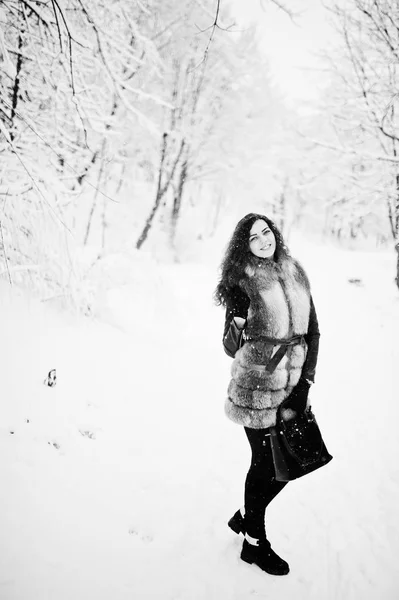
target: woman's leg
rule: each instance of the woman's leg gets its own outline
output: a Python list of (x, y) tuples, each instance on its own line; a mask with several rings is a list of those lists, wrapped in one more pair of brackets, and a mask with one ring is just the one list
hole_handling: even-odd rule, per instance
[(252, 453), (251, 464), (246, 478), (245, 487), (245, 525), (246, 533), (250, 536), (257, 539), (261, 539), (265, 538), (265, 529), (264, 525), (265, 513), (265, 509), (270, 503), (285, 486), (286, 482), (276, 482), (270, 440), (269, 429), (256, 429), (244, 428), (251, 447)]

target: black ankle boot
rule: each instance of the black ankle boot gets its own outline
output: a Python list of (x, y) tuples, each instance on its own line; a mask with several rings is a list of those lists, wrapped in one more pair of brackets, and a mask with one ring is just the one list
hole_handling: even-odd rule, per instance
[(244, 519), (241, 514), (240, 510), (238, 510), (228, 522), (228, 526), (237, 534), (242, 533), (245, 535), (245, 530)]
[(285, 575), (289, 573), (289, 564), (276, 554), (272, 549), (269, 541), (266, 539), (259, 541), (259, 545), (256, 546), (248, 543), (247, 540), (244, 540), (241, 555), (242, 560), (250, 564), (256, 564), (259, 568), (268, 573), (274, 575)]

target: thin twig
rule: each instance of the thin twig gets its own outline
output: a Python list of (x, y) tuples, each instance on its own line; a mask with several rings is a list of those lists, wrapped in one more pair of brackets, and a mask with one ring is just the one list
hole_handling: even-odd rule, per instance
[[(59, 5), (58, 0), (52, 0), (53, 6), (57, 7), (62, 19), (64, 23), (65, 28), (67, 32), (69, 51), (70, 72), (71, 74), (71, 84), (73, 96), (75, 96), (75, 89), (74, 80), (73, 67), (72, 44), (72, 35), (70, 31), (69, 27), (62, 10)], [(55, 7), (54, 10), (55, 12)]]
[[(12, 281), (8, 263), (4, 240), (2, 221), (0, 219), (0, 232), (2, 245), (3, 253), (4, 257), (9, 280), (11, 286), (13, 286), (13, 282)], [(5, 214), (5, 208), (6, 202), (8, 198), (8, 191), (7, 189), (5, 200), (4, 198), (3, 210), (3, 214)]]
[(69, 57), (70, 65), (71, 79), (72, 93), (74, 97), (75, 95), (75, 91), (74, 78), (73, 67), (72, 48), (72, 39), (69, 35), (68, 40), (69, 38)]
[[(15, 114), (33, 131), (33, 132), (57, 157), (59, 160), (63, 160), (65, 165), (72, 171), (77, 175), (81, 175), (78, 171), (64, 159), (64, 157), (55, 150), (50, 143), (46, 141), (24, 117), (17, 110)], [(86, 179), (85, 182), (91, 187), (98, 192), (103, 196), (109, 200), (115, 203), (119, 203), (119, 201), (109, 196), (103, 192), (98, 188)], [(4, 99), (5, 104), (8, 104)]]
[(4, 136), (12, 151), (15, 155), (21, 164), (23, 168), (31, 180), (33, 184), (40, 196), (42, 198), (56, 218), (71, 235), (72, 233), (65, 223), (62, 220), (48, 201), (40, 189), (35, 180), (17, 151), (8, 133), (5, 129), (1, 121), (0, 122), (0, 129)]
[[(292, 10), (287, 7), (284, 3), (279, 0), (268, 0), (268, 2), (270, 2), (276, 6), (283, 12), (288, 15), (290, 19), (294, 22), (295, 17), (299, 15)], [(261, 4), (263, 11), (265, 8), (264, 4), (265, 4), (264, 0), (261, 0), (260, 4)]]
[(220, 9), (220, 4), (221, 0), (217, 0), (217, 4), (215, 18), (213, 24), (208, 27), (207, 30), (211, 29), (211, 33), (206, 47), (204, 53), (203, 58), (194, 69), (198, 68), (202, 63), (206, 63), (207, 61), (210, 46), (212, 42), (215, 32), (216, 28), (220, 26), (218, 26), (218, 21)]
[(63, 52), (62, 42), (62, 38), (59, 21), (57, 13), (56, 6), (54, 0), (51, 0), (53, 8), (54, 15), (56, 20), (57, 29), (58, 31), (59, 41), (61, 53)]
[(302, 134), (299, 134), (304, 138), (315, 145), (337, 152), (343, 155), (353, 155), (361, 157), (361, 158), (373, 161), (384, 162), (399, 164), (399, 157), (393, 157), (370, 154), (369, 152), (364, 152), (358, 151), (353, 148), (342, 146), (340, 147), (333, 144), (325, 143), (320, 140), (314, 139)]
[(207, 27), (203, 29), (202, 29), (197, 25), (195, 25), (198, 30), (199, 33), (205, 33), (210, 30), (210, 29), (215, 27), (216, 28), (222, 31), (230, 31), (231, 29), (235, 24), (235, 22), (232, 23), (232, 24), (226, 27), (224, 27), (220, 26), (217, 22), (216, 24), (214, 23)]
[(22, 6), (28, 8), (32, 13), (36, 15), (39, 20), (48, 28), (50, 29), (50, 26), (42, 15), (38, 12), (25, 0), (21, 0), (21, 2)]

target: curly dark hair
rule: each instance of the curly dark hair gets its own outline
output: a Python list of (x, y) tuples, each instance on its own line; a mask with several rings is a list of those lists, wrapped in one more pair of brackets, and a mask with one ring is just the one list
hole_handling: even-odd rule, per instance
[(226, 302), (231, 296), (232, 288), (238, 285), (249, 259), (252, 255), (249, 245), (249, 237), (250, 231), (254, 222), (261, 219), (265, 221), (275, 236), (276, 244), (276, 248), (273, 259), (277, 262), (282, 258), (290, 256), (289, 250), (285, 244), (282, 234), (273, 221), (267, 217), (263, 215), (255, 213), (249, 213), (238, 222), (228, 245), (220, 267), (221, 275), (220, 280), (214, 293), (214, 299), (216, 304), (226, 306)]

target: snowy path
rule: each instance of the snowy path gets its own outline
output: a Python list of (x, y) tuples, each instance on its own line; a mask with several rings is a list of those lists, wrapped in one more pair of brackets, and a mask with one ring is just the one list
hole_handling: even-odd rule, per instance
[[(322, 330), (320, 361), (312, 404), (334, 460), (328, 467), (289, 485), (269, 508), (267, 522), (270, 540), (292, 566), (290, 576), (276, 579), (238, 560), (241, 542), (226, 526), (226, 521), (242, 502), (243, 483), (250, 455), (242, 429), (224, 418), (223, 405), (231, 361), (221, 349), (222, 310), (212, 307), (211, 295), (215, 282), (214, 269), (198, 266), (166, 268), (153, 281), (150, 298), (141, 299), (129, 289), (114, 295), (114, 319), (126, 332), (100, 324), (81, 322), (57, 315), (1, 285), (0, 324), (4, 342), (0, 350), (2, 373), (0, 384), (0, 530), (0, 600), (117, 600), (151, 598), (162, 600), (244, 600), (254, 597), (283, 600), (395, 600), (399, 594), (399, 577), (395, 559), (399, 554), (399, 438), (397, 431), (399, 412), (393, 377), (398, 361), (399, 298), (391, 282), (393, 257), (318, 249), (302, 246), (300, 255), (310, 275)], [(59, 384), (52, 390), (41, 383), (47, 371), (56, 366)], [(347, 277), (361, 277), (362, 286), (350, 284)]]

